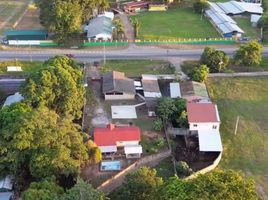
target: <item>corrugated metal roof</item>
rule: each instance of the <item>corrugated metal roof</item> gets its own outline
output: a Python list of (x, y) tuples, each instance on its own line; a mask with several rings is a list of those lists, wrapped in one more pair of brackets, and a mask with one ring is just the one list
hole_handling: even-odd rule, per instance
[(5, 35), (8, 36), (24, 35), (46, 35), (49, 33), (45, 30), (7, 30), (6, 32), (5, 30)]
[(170, 97), (173, 98), (181, 97), (180, 84), (181, 83), (170, 83)]
[(222, 152), (223, 150), (220, 133), (218, 130), (198, 130), (199, 149), (199, 151), (208, 152)]
[(22, 95), (21, 94), (17, 92), (18, 93), (16, 93), (13, 95), (8, 96), (4, 103), (3, 107), (6, 106), (8, 106), (14, 103), (16, 103), (22, 101), (24, 99)]
[(99, 34), (105, 34), (112, 35), (112, 31), (113, 27), (112, 20), (109, 18), (104, 16), (100, 16), (91, 20), (88, 26), (88, 30), (87, 35), (88, 38), (91, 38)]
[(244, 32), (241, 28), (236, 25), (238, 24), (224, 23), (223, 24), (219, 24), (218, 27), (222, 34), (232, 33), (233, 32), (244, 33)]
[(226, 15), (227, 14), (222, 13), (214, 12), (211, 10), (207, 10), (206, 13), (208, 17), (210, 17), (215, 24), (219, 24), (223, 23), (228, 22), (236, 24), (236, 23), (231, 17)]
[(250, 3), (242, 2), (232, 1), (228, 1), (230, 2), (219, 3), (215, 3), (227, 14), (231, 14), (236, 15), (245, 13), (245, 12), (257, 14), (262, 14), (263, 12), (263, 10), (260, 4)]

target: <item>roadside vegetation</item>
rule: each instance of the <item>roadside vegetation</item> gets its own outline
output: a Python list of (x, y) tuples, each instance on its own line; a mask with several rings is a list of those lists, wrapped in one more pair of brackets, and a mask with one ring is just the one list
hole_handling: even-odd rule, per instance
[[(210, 47), (206, 47), (203, 52), (199, 61), (185, 61), (181, 67), (183, 72), (192, 78), (196, 79), (196, 80), (200, 79), (200, 83), (206, 79), (201, 78), (201, 72), (206, 70), (201, 70), (201, 66), (207, 66), (209, 69), (209, 73), (217, 73), (221, 72), (225, 73), (240, 72), (259, 71), (263, 71), (268, 69), (268, 58), (262, 58), (262, 46), (256, 41), (254, 40), (248, 43), (240, 45), (239, 49), (235, 53), (234, 58), (230, 59), (225, 53), (224, 51), (217, 50)], [(198, 78), (192, 76), (196, 73)], [(197, 71), (199, 68), (199, 72)]]
[[(29, 62), (31, 61), (24, 61), (14, 60), (12, 61), (6, 61), (0, 62), (0, 74), (18, 75), (28, 75), (32, 73), (36, 72), (45, 67), (43, 64), (43, 62), (37, 61)], [(7, 72), (7, 66), (20, 66), (22, 70), (21, 72)]]
[(102, 72), (106, 72), (115, 70), (116, 71), (125, 72), (126, 76), (133, 77), (137, 77), (141, 75), (142, 74), (174, 74), (175, 70), (174, 66), (169, 63), (168, 61), (158, 60), (107, 60), (106, 63), (101, 69)]
[[(268, 94), (268, 79), (265, 77), (261, 77), (251, 78), (245, 77), (243, 78), (219, 78), (209, 79), (207, 83), (210, 96), (214, 102), (218, 105), (221, 121), (221, 135), (223, 140), (224, 152), (220, 165), (221, 168), (228, 169), (241, 170), (246, 175), (254, 178), (257, 183), (257, 189), (261, 195), (265, 195), (263, 199), (267, 198), (268, 190), (268, 178), (267, 180), (268, 170), (267, 166), (268, 160), (268, 134), (267, 136), (268, 126), (267, 122), (268, 120)], [(240, 117), (236, 136), (234, 133), (237, 117)]]

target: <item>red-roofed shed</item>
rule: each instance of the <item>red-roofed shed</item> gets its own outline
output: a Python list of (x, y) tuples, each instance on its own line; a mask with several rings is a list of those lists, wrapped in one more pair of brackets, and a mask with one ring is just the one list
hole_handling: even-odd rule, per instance
[(212, 103), (193, 103), (188, 102), (187, 105), (187, 112), (188, 116), (189, 128), (191, 130), (210, 130), (214, 129), (219, 130), (220, 119), (219, 117), (218, 110), (216, 105)]

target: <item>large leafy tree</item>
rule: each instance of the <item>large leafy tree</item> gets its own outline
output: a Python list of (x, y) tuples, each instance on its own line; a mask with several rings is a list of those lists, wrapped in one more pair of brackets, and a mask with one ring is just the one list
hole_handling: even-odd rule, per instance
[(171, 199), (176, 200), (192, 200), (190, 199), (203, 200), (207, 199), (216, 200), (236, 199), (240, 200), (245, 199), (251, 200), (255, 200), (259, 199), (257, 195), (254, 182), (250, 179), (247, 179), (241, 176), (238, 172), (232, 171), (227, 171), (217, 170), (213, 172), (205, 175), (200, 175), (196, 178), (188, 181), (182, 180), (176, 177), (170, 178), (161, 188), (160, 193), (156, 199), (167, 200)]
[(138, 171), (131, 174), (127, 175), (123, 184), (119, 190), (112, 197), (112, 199), (125, 200), (125, 199), (134, 200), (154, 200), (159, 188), (160, 188), (163, 183), (163, 182), (162, 178), (156, 176), (157, 172), (155, 169), (144, 167), (138, 170)]
[(225, 69), (229, 62), (229, 57), (224, 53), (226, 52), (220, 51), (210, 47), (206, 47), (203, 52), (200, 60), (201, 64), (206, 65), (209, 69), (210, 72), (213, 73), (219, 72)]
[(48, 67), (37, 72), (32, 74), (26, 81), (23, 86), (21, 92), (24, 97), (26, 102), (33, 106), (35, 108), (39, 106), (46, 106), (54, 111), (61, 116), (66, 116), (70, 115), (76, 118), (80, 118), (82, 113), (81, 110), (84, 104), (85, 98), (84, 100), (85, 90), (82, 84), (82, 73), (80, 69), (78, 64), (71, 59), (65, 56), (58, 56), (49, 60), (44, 64)]
[(63, 195), (64, 191), (63, 190), (60, 186), (56, 184), (55, 179), (51, 178), (38, 182), (32, 182), (30, 186), (27, 190), (23, 192), (22, 196), (22, 200), (55, 200), (59, 199), (60, 195)]
[(13, 174), (20, 176), (25, 171), (29, 171), (30, 175), (37, 178), (42, 178), (54, 175), (57, 177), (62, 176), (75, 176), (79, 173), (80, 166), (84, 164), (88, 157), (86, 148), (82, 141), (82, 138), (80, 130), (78, 126), (72, 123), (71, 119), (59, 117), (55, 112), (42, 106), (33, 110), (28, 105), (21, 103), (17, 103), (3, 109), (0, 114), (0, 165), (0, 171), (2, 175), (7, 174)]
[(239, 49), (236, 52), (234, 58), (236, 63), (241, 65), (250, 66), (255, 65), (259, 65), (262, 59), (262, 46), (256, 41), (254, 40), (246, 44), (241, 45)]
[(94, 10), (97, 10), (98, 13), (103, 11), (109, 7), (109, 1), (105, 0), (35, 0), (36, 4), (40, 9), (40, 20), (43, 25), (51, 32), (53, 32), (56, 36), (56, 41), (60, 43), (65, 43), (63, 44), (69, 43), (71, 37), (81, 32), (81, 24), (87, 22), (93, 15)]
[(170, 119), (173, 114), (174, 116), (174, 112), (175, 113), (177, 109), (174, 103), (174, 100), (170, 98), (162, 98), (158, 101), (157, 105), (156, 110), (157, 115), (163, 120), (166, 122), (166, 121)]
[(94, 189), (92, 186), (81, 179), (78, 179), (77, 183), (70, 189), (58, 199), (61, 200), (102, 200), (106, 199), (104, 194), (103, 193), (99, 191)]

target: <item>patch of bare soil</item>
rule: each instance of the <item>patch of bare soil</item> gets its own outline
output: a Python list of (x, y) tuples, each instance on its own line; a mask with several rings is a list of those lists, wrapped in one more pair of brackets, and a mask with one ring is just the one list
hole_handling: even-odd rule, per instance
[(148, 138), (151, 139), (158, 138), (159, 136), (159, 134), (155, 132), (151, 131), (144, 131), (143, 134), (144, 135)]

